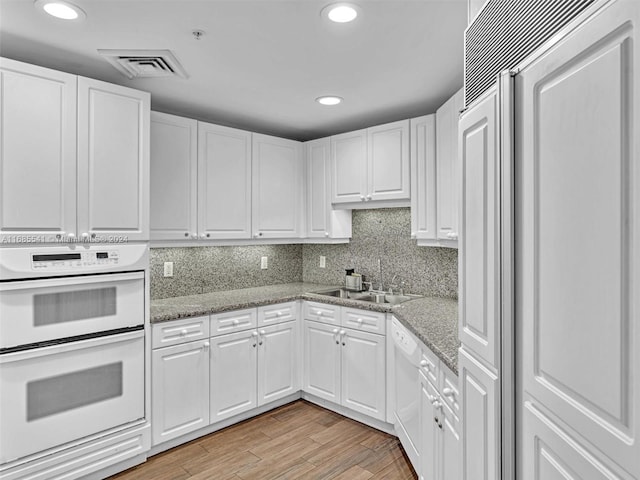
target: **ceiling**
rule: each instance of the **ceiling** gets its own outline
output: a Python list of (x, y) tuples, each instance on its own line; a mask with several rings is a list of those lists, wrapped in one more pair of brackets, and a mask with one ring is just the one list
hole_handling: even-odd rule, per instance
[[(151, 92), (153, 110), (177, 114), (215, 123), (298, 140), (307, 140), (433, 112), (463, 84), (463, 33), (467, 18), (467, 0), (355, 0), (361, 11), (357, 19), (350, 24), (335, 24), (322, 17), (320, 13), (330, 0), (71, 0), (86, 12), (86, 19), (76, 22), (67, 22), (49, 16), (35, 8), (32, 0), (0, 0), (0, 55), (11, 58)], [(136, 79), (129, 80), (98, 54), (98, 49), (168, 49), (175, 55), (189, 76)], [(344, 103), (333, 107), (319, 105), (314, 99), (327, 93), (344, 97)], [(192, 31), (197, 29), (206, 32), (199, 41), (194, 38)]]

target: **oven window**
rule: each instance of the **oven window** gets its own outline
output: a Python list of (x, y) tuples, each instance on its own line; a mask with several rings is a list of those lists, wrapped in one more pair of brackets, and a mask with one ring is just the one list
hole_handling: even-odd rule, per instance
[(43, 326), (53, 324), (116, 315), (116, 286), (97, 289), (83, 290), (34, 295), (34, 326)]
[(118, 362), (101, 366), (38, 380), (27, 383), (27, 421), (31, 421), (123, 395), (123, 362)]

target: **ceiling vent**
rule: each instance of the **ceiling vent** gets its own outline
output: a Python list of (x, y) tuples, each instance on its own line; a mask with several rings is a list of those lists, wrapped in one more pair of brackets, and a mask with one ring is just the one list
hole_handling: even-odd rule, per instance
[(120, 72), (130, 79), (139, 78), (165, 77), (176, 76), (184, 78), (188, 78), (187, 74), (174, 55), (168, 50), (121, 50), (99, 49), (98, 53), (103, 56)]

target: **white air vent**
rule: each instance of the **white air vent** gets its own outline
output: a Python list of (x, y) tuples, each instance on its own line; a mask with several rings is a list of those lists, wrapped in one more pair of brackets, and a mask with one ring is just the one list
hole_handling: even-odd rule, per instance
[(130, 79), (139, 78), (178, 76), (184, 78), (188, 78), (187, 74), (174, 55), (168, 50), (111, 50), (99, 49), (98, 53), (105, 57), (115, 68)]
[(488, 0), (465, 32), (465, 107), (469, 105), (493, 84), (501, 71), (514, 67), (595, 0), (544, 0), (526, 1), (504, 0)]

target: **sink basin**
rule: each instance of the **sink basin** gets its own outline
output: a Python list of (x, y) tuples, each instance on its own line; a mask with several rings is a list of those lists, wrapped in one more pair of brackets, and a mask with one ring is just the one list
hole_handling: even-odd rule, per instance
[(395, 305), (417, 298), (421, 298), (421, 296), (409, 294), (401, 295), (389, 294), (373, 291), (352, 291), (345, 288), (341, 288), (318, 292), (314, 292), (314, 294), (339, 298), (343, 298), (370, 303), (377, 303)]

